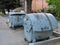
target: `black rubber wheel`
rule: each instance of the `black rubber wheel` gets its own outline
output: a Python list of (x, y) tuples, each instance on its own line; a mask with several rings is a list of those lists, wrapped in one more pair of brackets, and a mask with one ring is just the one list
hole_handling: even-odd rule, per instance
[(28, 43), (34, 43), (32, 41), (28, 41)]
[(50, 39), (50, 37), (47, 37), (46, 40)]
[(8, 27), (11, 28), (13, 27)]
[(28, 39), (24, 38), (25, 41), (28, 41), (26, 40)]
[(27, 39), (25, 38), (23, 39), (29, 43), (32, 43), (32, 41), (27, 41)]

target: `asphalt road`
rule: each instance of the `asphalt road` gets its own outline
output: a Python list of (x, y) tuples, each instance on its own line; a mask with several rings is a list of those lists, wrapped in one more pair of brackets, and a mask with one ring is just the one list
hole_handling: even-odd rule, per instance
[(17, 29), (16, 30), (10, 29), (6, 23), (7, 22), (7, 18), (5, 17), (1, 17), (0, 15), (0, 45), (27, 45), (29, 44), (25, 41), (24, 40), (24, 31), (22, 27), (20, 27)]

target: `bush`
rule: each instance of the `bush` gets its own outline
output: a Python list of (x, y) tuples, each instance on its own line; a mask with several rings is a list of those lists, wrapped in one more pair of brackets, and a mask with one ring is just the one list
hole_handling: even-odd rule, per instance
[(48, 1), (50, 8), (49, 7), (50, 12), (54, 14), (56, 17), (60, 18), (60, 0), (48, 0)]

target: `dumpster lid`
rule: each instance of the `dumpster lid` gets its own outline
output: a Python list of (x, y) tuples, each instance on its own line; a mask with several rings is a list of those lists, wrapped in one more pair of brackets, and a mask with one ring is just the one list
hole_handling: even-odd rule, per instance
[(58, 27), (58, 23), (56, 19), (52, 14), (48, 13), (45, 14), (48, 16), (48, 17), (52, 25), (53, 30), (54, 29), (57, 29)]
[[(45, 31), (52, 30), (53, 27), (53, 30), (57, 28), (57, 22), (55, 18), (50, 14), (50, 17), (48, 12), (48, 14), (46, 13), (48, 16), (51, 22), (52, 26), (52, 29), (48, 19), (44, 13), (33, 13), (31, 14), (27, 14), (27, 15), (31, 20), (32, 25), (33, 29), (33, 31)], [(52, 17), (51, 18), (51, 16), (52, 16)], [(33, 18), (32, 19), (32, 17), (33, 17)], [(54, 24), (54, 22), (55, 22), (55, 23)]]
[[(49, 24), (49, 22), (44, 14), (42, 13), (36, 14), (38, 13), (34, 13), (32, 14), (28, 14), (28, 16), (31, 20), (33, 29), (33, 31), (44, 31), (51, 30), (51, 28)], [(31, 18), (32, 17), (34, 18)]]
[(9, 12), (9, 14), (27, 14), (24, 12)]

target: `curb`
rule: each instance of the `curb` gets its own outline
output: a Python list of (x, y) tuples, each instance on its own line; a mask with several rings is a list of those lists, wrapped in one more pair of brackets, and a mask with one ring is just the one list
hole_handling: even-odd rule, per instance
[(44, 41), (33, 43), (28, 44), (30, 45), (55, 45), (59, 44), (60, 45), (60, 37), (55, 37), (57, 38), (54, 38)]
[(59, 33), (55, 31), (53, 33), (54, 36), (59, 37), (60, 37), (60, 33)]

